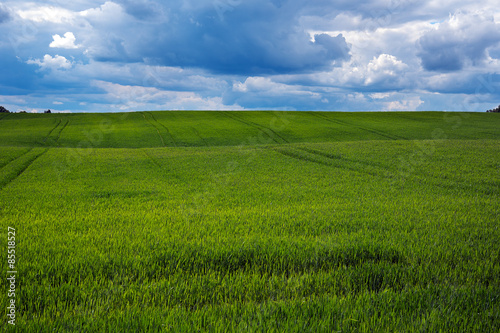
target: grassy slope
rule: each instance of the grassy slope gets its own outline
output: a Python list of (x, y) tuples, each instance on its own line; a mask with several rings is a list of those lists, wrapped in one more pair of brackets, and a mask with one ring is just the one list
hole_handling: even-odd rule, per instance
[(0, 146), (39, 146), (119, 148), (171, 147), (194, 146), (234, 146), (239, 145), (353, 141), (363, 140), (434, 139), (498, 139), (498, 126), (499, 120), (497, 114), (422, 112), (417, 113), (399, 112), (382, 113), (370, 112), (337, 113), (321, 112), (284, 112), (192, 111), (165, 112), (148, 112), (104, 114), (11, 114), (0, 120)]
[[(134, 331), (138, 329), (227, 330), (376, 331), (494, 331), (500, 329), (500, 304), (499, 210), (498, 205), (500, 174), (499, 116), (488, 114), (453, 114), (451, 119), (440, 113), (329, 113), (149, 112), (129, 114), (47, 115), (12, 115), (1, 120), (0, 194), (2, 230), (14, 225), (18, 233), (19, 296), (18, 326), (39, 330), (69, 330)], [(404, 139), (437, 139), (430, 141), (413, 141)]]

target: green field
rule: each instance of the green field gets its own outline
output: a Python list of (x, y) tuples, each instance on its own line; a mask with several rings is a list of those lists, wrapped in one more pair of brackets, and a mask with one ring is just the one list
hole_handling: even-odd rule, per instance
[[(286, 331), (307, 332), (500, 332), (500, 114), (421, 112), (166, 112), (105, 113), (101, 114), (11, 114), (0, 116), (0, 218), (4, 276), (8, 276), (8, 227), (15, 228), (16, 310), (15, 329), (28, 332), (80, 332), (199, 331), (222, 332)], [(1, 279), (2, 330), (15, 331), (7, 316), (9, 280)]]

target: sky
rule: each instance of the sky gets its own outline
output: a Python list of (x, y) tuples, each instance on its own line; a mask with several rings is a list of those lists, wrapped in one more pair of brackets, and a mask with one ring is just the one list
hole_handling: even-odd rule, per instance
[(14, 1), (0, 1), (0, 104), (12, 111), (42, 112), (47, 109), (57, 112), (108, 112), (150, 110), (256, 110), (373, 111), (484, 111), (500, 105), (500, 8), (496, 0), (377, 0), (369, 1), (347, 0), (185, 0), (181, 1), (135, 0), (96, 1), (92, 0)]

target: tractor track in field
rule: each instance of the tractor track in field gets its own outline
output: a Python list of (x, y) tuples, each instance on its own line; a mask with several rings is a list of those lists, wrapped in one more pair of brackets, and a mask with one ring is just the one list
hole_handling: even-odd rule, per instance
[(164, 124), (160, 122), (154, 117), (153, 113), (149, 112), (148, 112), (151, 116), (154, 121), (159, 125), (164, 128), (168, 135), (170, 139), (170, 140), (175, 147), (177, 147), (177, 145), (176, 141), (168, 128)]
[(316, 112), (308, 112), (308, 114), (310, 114), (318, 118), (340, 125), (353, 127), (374, 134), (393, 140), (406, 140), (408, 139), (400, 136), (388, 134), (380, 131), (369, 128), (364, 127), (352, 124), (347, 122), (334, 119), (331, 119), (322, 115), (320, 115)]
[(11, 114), (9, 113), (7, 113), (3, 115), (0, 117), (0, 120), (2, 120)]
[(336, 155), (330, 153), (317, 150), (311, 148), (303, 147), (297, 147), (295, 148), (309, 153), (312, 154), (324, 157), (335, 161), (344, 161), (352, 163), (362, 164), (369, 167), (373, 167), (386, 170), (386, 171), (390, 170), (387, 167), (382, 165), (378, 163), (370, 162), (359, 160), (347, 158), (341, 155), (342, 154)]
[[(50, 148), (46, 148), (44, 151), (32, 158), (22, 165), (20, 169), (14, 175), (14, 177), (8, 178), (4, 180), (0, 179), (0, 190), (22, 174), (34, 161), (47, 152)], [(31, 147), (24, 153), (6, 163), (1, 169), (8, 168), (8, 166), (23, 158), (31, 152), (36, 147)], [(59, 121), (49, 132), (46, 137), (42, 140), (45, 145), (46, 143), (52, 133), (59, 127), (63, 120), (59, 119)], [(54, 141), (56, 144), (62, 132), (65, 129), (69, 122), (68, 119), (65, 124), (59, 131), (56, 137)]]
[[(47, 152), (50, 148), (45, 148), (44, 150), (37, 154), (35, 154), (24, 162), (25, 163), (21, 164), (19, 168), (12, 173), (14, 174), (8, 175), (7, 173), (7, 177), (4, 178), (6, 179), (0, 179), (0, 190), (1, 190), (20, 176), (39, 158)], [(10, 164), (22, 157), (25, 157), (28, 153), (32, 151), (33, 147), (30, 151), (24, 154), (10, 163), (8, 164)]]
[[(58, 142), (59, 138), (60, 138), (61, 134), (69, 123), (71, 121), (67, 120), (66, 121), (62, 127), (59, 127), (62, 121), (58, 124), (58, 126), (51, 131), (49, 135), (44, 139), (44, 143), (48, 143), (46, 142), (49, 138), (52, 142), (53, 140), (53, 145), (60, 146)], [(50, 136), (56, 129), (57, 131), (54, 137), (52, 139)]]
[(159, 168), (162, 169), (162, 167), (160, 163), (150, 155), (148, 154), (146, 149), (142, 149), (142, 150), (144, 153), (148, 158), (151, 162)]
[[(308, 148), (300, 147), (293, 148), (289, 147), (277, 146), (279, 147), (265, 147), (281, 154), (298, 160), (315, 163), (321, 165), (327, 166), (336, 169), (347, 170), (359, 173), (367, 174), (375, 177), (379, 177), (394, 181), (400, 181), (410, 178), (417, 181), (422, 184), (427, 183), (431, 185), (442, 189), (451, 191), (462, 190), (474, 190), (489, 195), (497, 195), (500, 189), (498, 184), (494, 182), (490, 182), (480, 187), (473, 188), (471, 184), (459, 179), (445, 179), (436, 175), (423, 174), (419, 172), (404, 172), (392, 169), (372, 163), (348, 159), (335, 155)], [(375, 167), (377, 169), (368, 170), (359, 165), (360, 164), (371, 168)], [(359, 164), (357, 166), (352, 164)], [(326, 161), (322, 157), (327, 159)]]
[(147, 118), (144, 112), (141, 112), (141, 113), (146, 121), (157, 131), (158, 135), (161, 140), (162, 143), (165, 148), (166, 146), (164, 139), (161, 134), (160, 131), (157, 126), (156, 126), (148, 119)]
[(419, 175), (415, 177), (422, 183), (428, 183), (434, 186), (449, 190), (457, 190), (457, 189), (483, 193), (481, 194), (485, 195), (489, 195), (493, 196), (498, 197), (500, 193), (500, 184), (496, 184), (493, 182), (489, 182), (486, 184), (482, 184), (481, 187), (474, 187), (472, 183), (461, 180), (452, 179), (448, 179), (451, 183), (446, 184), (442, 182), (446, 179), (445, 178), (433, 176), (423, 176)]
[(57, 121), (57, 124), (51, 129), (47, 135), (43, 140), (43, 143), (47, 143), (46, 142), (52, 133), (62, 122), (62, 121), (60, 118), (58, 123)]
[(332, 156), (332, 157), (321, 154), (316, 153), (303, 149), (297, 149), (281, 147), (274, 147), (272, 148), (267, 148), (289, 157), (291, 157), (300, 160), (314, 163), (326, 166), (337, 169), (347, 170), (356, 172), (366, 174), (377, 177), (387, 177), (387, 172), (380, 173), (354, 166), (349, 164), (354, 163), (349, 160), (345, 160), (341, 157)]
[[(59, 121), (54, 128), (51, 129), (47, 135), (42, 141), (45, 145), (49, 145), (48, 144), (47, 140), (54, 141), (52, 142), (53, 144), (51, 145), (55, 145), (59, 146), (58, 141), (62, 133), (69, 123), (71, 121), (67, 120), (66, 121), (62, 127), (60, 127), (62, 123), (62, 119), (59, 119)], [(52, 139), (51, 136), (54, 133), (56, 133), (54, 137)]]
[(28, 150), (18, 156), (11, 159), (4, 164), (5, 165), (0, 166), (0, 169), (2, 169), (11, 163), (22, 157), (30, 152), (35, 147), (30, 147)]
[(70, 122), (68, 119), (63, 126), (59, 131), (57, 134), (57, 135), (54, 140), (57, 145), (59, 145), (58, 143), (59, 137), (60, 139), (61, 134), (65, 129)]
[(204, 145), (208, 147), (210, 146), (206, 140), (201, 136), (196, 128), (192, 127), (190, 127), (197, 137), (201, 139), (203, 141)]
[[(273, 130), (265, 126), (249, 121), (245, 120), (226, 111), (220, 111), (220, 113), (236, 121), (238, 121), (247, 125), (251, 127), (255, 128), (259, 130), (265, 134), (272, 140), (278, 144), (289, 143), (291, 143)], [(282, 142), (276, 139), (276, 137), (281, 138)]]

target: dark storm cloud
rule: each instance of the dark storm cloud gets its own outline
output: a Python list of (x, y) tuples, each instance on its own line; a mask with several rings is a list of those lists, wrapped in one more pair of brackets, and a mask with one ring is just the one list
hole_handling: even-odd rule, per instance
[(299, 13), (294, 2), (258, 1), (254, 2), (232, 1), (220, 4), (215, 1), (204, 6), (187, 5), (175, 8), (164, 8), (170, 15), (166, 23), (156, 26), (149, 36), (141, 41), (140, 51), (145, 56), (153, 59), (162, 65), (196, 67), (219, 73), (252, 75), (267, 73), (292, 73), (324, 70), (349, 59), (349, 45), (341, 35), (334, 37), (325, 34), (319, 35), (316, 41), (311, 41), (311, 36), (299, 24)]
[(0, 24), (9, 21), (11, 17), (9, 12), (1, 3), (0, 5)]
[(136, 1), (130, 0), (122, 0), (117, 2), (123, 5), (127, 13), (135, 18), (139, 20), (148, 21), (157, 19), (163, 16), (163, 8), (160, 3), (155, 1), (149, 0)]

